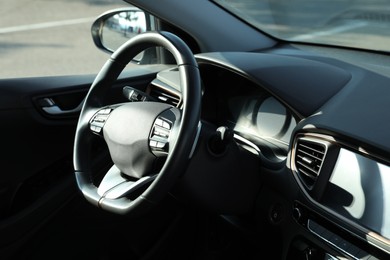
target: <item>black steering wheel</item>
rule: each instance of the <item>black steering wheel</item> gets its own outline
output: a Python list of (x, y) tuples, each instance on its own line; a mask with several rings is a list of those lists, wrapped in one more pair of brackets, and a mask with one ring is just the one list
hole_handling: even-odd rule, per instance
[[(199, 70), (195, 59), (190, 49), (180, 38), (168, 32), (147, 32), (138, 35), (131, 39), (114, 52), (110, 58), (104, 65), (96, 77), (86, 97), (80, 115), (75, 136), (73, 161), (78, 188), (89, 202), (105, 210), (120, 214), (141, 213), (151, 208), (163, 198), (170, 190), (179, 176), (185, 171), (187, 164), (193, 153), (199, 136), (201, 126), (200, 122), (201, 88)], [(165, 103), (153, 101), (137, 102), (128, 102), (116, 104), (104, 105), (103, 99), (107, 92), (113, 85), (124, 68), (137, 54), (146, 49), (154, 46), (162, 47), (171, 52), (176, 61), (180, 76), (182, 100), (182, 107), (178, 108)], [(92, 143), (97, 134), (105, 139), (113, 164), (98, 185), (93, 183), (92, 160)], [(162, 159), (162, 166), (156, 167)]]

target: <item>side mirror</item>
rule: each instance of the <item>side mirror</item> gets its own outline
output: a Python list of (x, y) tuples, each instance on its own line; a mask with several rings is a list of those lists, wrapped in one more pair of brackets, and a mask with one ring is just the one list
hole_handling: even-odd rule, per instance
[[(116, 49), (128, 40), (138, 34), (148, 30), (146, 15), (143, 11), (135, 7), (127, 7), (108, 11), (104, 13), (97, 18), (92, 25), (91, 30), (93, 41), (98, 48), (109, 53), (113, 53)], [(134, 59), (141, 59), (141, 54)]]

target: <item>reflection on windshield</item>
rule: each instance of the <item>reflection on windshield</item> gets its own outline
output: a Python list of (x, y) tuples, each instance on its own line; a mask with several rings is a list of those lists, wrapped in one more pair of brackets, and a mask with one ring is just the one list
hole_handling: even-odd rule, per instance
[(353, 47), (388, 52), (390, 51), (390, 3), (386, 0), (297, 0), (293, 1), (289, 0), (214, 0), (214, 1), (254, 26), (267, 33), (276, 37), (289, 41), (318, 43), (349, 47)]

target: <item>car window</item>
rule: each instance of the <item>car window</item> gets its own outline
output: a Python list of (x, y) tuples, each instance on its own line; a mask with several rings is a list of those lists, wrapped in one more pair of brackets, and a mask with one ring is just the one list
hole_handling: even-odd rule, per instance
[(108, 10), (130, 6), (126, 2), (115, 0), (28, 0), (2, 0), (0, 12), (0, 78), (64, 75), (89, 74), (96, 74), (110, 55), (100, 50), (95, 46), (91, 36), (91, 25), (96, 18)]

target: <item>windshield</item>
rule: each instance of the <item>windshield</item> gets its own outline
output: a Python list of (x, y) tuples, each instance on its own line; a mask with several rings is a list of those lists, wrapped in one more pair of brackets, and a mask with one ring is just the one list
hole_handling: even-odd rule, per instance
[(239, 17), (260, 30), (265, 32), (273, 36), (287, 41), (315, 43), (357, 48), (388, 52), (390, 51), (390, 2), (386, 0), (291, 0), (213, 0), (217, 3)]

